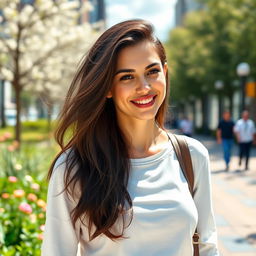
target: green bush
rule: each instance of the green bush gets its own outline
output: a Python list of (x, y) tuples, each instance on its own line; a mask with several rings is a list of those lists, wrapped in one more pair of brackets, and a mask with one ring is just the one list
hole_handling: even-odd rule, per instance
[[(23, 131), (39, 131), (43, 132), (48, 131), (48, 121), (45, 119), (40, 119), (36, 121), (26, 121), (22, 122), (22, 127)], [(54, 125), (54, 122), (51, 124)]]
[[(21, 129), (22, 127), (22, 132), (21, 137), (23, 142), (39, 142), (44, 140), (51, 139), (53, 136), (53, 131), (56, 124), (56, 121), (52, 121), (50, 127), (48, 125), (48, 121), (45, 119), (40, 119), (36, 121), (26, 121), (22, 122)], [(0, 142), (3, 140), (7, 139), (7, 141), (9, 141), (13, 140), (15, 136), (15, 132), (14, 131), (15, 127), (11, 126), (8, 126), (4, 128), (0, 128)], [(5, 138), (5, 134), (8, 134), (8, 138)]]

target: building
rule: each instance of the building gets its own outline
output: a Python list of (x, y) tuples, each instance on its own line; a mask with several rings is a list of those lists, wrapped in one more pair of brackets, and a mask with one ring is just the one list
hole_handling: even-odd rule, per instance
[(92, 9), (89, 13), (84, 13), (82, 17), (80, 17), (80, 21), (81, 23), (85, 22), (89, 22), (90, 24), (94, 24), (98, 22), (102, 22), (103, 23), (103, 27), (105, 28), (106, 20), (106, 13), (105, 9), (106, 9), (104, 0), (81, 0), (79, 1), (84, 3), (87, 2), (91, 3)]
[(104, 24), (106, 19), (105, 6), (105, 1), (103, 0), (89, 0), (89, 1), (92, 5), (93, 6), (93, 10), (90, 12), (89, 17), (89, 22), (92, 24), (99, 21), (104, 21)]
[(204, 5), (199, 3), (194, 0), (177, 0), (177, 2), (175, 6), (175, 25), (178, 26), (182, 25), (183, 20), (185, 15), (187, 12), (197, 10), (203, 8)]

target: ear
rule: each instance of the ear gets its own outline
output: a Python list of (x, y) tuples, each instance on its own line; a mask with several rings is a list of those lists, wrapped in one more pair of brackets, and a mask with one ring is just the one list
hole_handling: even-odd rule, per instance
[(163, 68), (164, 73), (165, 77), (168, 71), (168, 67), (167, 62), (165, 62)]
[(106, 96), (106, 98), (112, 98), (112, 93), (113, 92), (109, 91)]

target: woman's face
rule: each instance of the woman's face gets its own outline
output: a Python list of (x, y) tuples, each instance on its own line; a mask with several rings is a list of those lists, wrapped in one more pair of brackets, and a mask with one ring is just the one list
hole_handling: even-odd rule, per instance
[(110, 98), (112, 97), (114, 102), (117, 114), (119, 120), (135, 119), (144, 120), (154, 120), (159, 108), (163, 102), (166, 95), (166, 79), (167, 65), (162, 66), (161, 61), (153, 44), (149, 42), (142, 42), (133, 46), (129, 46), (121, 50), (118, 56), (116, 73), (115, 74), (112, 88), (107, 97)]

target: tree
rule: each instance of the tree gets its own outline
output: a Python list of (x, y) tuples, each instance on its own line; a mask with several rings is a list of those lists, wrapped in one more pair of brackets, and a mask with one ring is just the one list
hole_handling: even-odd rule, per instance
[[(74, 71), (75, 63), (81, 55), (81, 48), (85, 52), (97, 35), (88, 23), (79, 24), (79, 19), (90, 9), (88, 4), (83, 5), (77, 0), (72, 1), (64, 0), (60, 0), (56, 1), (52, 0), (36, 0), (31, 4), (24, 4), (19, 0), (7, 1), (9, 0), (2, 0), (0, 8), (2, 9), (3, 17), (0, 28), (0, 47), (2, 50), (0, 54), (0, 59), (7, 55), (8, 60), (1, 69), (1, 74), (5, 79), (10, 81), (14, 89), (16, 104), (16, 116), (15, 139), (20, 142), (21, 128), (20, 116), (21, 104), (21, 94), (25, 89), (36, 92), (41, 92), (45, 90), (46, 82), (51, 84), (49, 94), (56, 90), (64, 92), (67, 85), (64, 79)], [(53, 81), (59, 81), (54, 84)]]
[(169, 61), (172, 65), (173, 74), (172, 74), (174, 86), (173, 91), (177, 100), (182, 99), (192, 94), (200, 98), (206, 94), (201, 88), (207, 88), (207, 93), (214, 93), (214, 84), (216, 80), (222, 80), (225, 85), (223, 93), (229, 98), (231, 110), (232, 108), (232, 101), (234, 90), (233, 81), (237, 79), (236, 71), (236, 67), (238, 63), (246, 61), (252, 66), (251, 75), (255, 78), (256, 72), (254, 63), (256, 56), (256, 48), (255, 44), (256, 36), (256, 17), (255, 13), (256, 3), (254, 0), (212, 0), (204, 1), (200, 1), (205, 4), (205, 9), (189, 13), (186, 16), (182, 27), (178, 27), (171, 31), (169, 39), (166, 45), (168, 51)]

